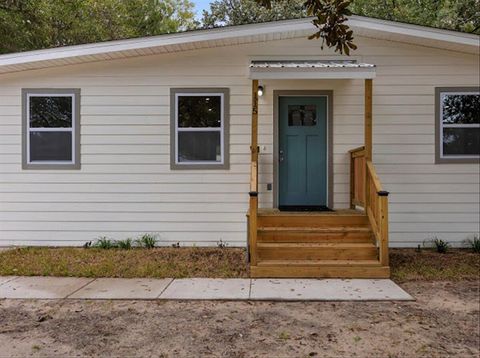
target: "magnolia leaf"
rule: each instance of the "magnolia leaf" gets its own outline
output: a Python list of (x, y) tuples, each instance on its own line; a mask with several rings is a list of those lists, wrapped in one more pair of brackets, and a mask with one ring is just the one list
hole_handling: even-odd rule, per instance
[[(304, 6), (308, 15), (317, 17), (312, 20), (312, 24), (319, 30), (308, 37), (309, 40), (316, 39), (322, 39), (321, 49), (324, 43), (330, 48), (334, 47), (337, 53), (349, 55), (351, 49), (358, 48), (352, 43), (353, 37), (353, 32), (345, 22), (349, 19), (346, 17), (351, 15), (349, 8), (353, 0), (306, 0)], [(272, 0), (255, 0), (260, 4), (270, 9)]]

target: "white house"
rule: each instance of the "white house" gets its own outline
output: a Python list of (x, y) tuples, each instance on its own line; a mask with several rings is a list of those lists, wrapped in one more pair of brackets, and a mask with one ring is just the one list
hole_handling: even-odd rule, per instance
[[(0, 245), (78, 246), (101, 235), (121, 239), (149, 232), (159, 233), (162, 244), (215, 245), (220, 240), (232, 246), (246, 246), (249, 236), (252, 265), (270, 267), (257, 275), (282, 275), (276, 270), (290, 258), (302, 271), (296, 275), (338, 275), (330, 260), (341, 266), (355, 265), (358, 260), (376, 260), (376, 266), (388, 268), (387, 246), (414, 247), (433, 235), (460, 246), (463, 240), (479, 231), (480, 191), (479, 36), (355, 16), (348, 21), (359, 49), (345, 57), (306, 38), (315, 30), (310, 19), (271, 22), (10, 54), (0, 56)], [(340, 243), (344, 254), (329, 249), (328, 242)], [(319, 270), (319, 260), (327, 260), (324, 271)], [(371, 241), (366, 249), (365, 234)]]

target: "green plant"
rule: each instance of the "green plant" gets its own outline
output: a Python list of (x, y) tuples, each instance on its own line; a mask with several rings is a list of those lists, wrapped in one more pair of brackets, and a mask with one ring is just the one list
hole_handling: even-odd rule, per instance
[(480, 237), (479, 235), (475, 235), (474, 234), (473, 239), (467, 239), (466, 241), (467, 245), (471, 248), (474, 253), (480, 253)]
[(130, 238), (128, 238), (124, 240), (120, 240), (116, 241), (116, 243), (117, 247), (121, 249), (128, 250), (132, 248), (132, 239)]
[(94, 245), (94, 247), (104, 249), (110, 249), (115, 248), (117, 247), (116, 242), (110, 239), (105, 236), (101, 237), (100, 237)]
[(222, 239), (220, 239), (217, 243), (218, 248), (221, 248), (222, 249), (227, 247), (228, 245), (228, 243), (222, 241)]
[(424, 241), (424, 246), (428, 245), (433, 248), (439, 253), (446, 253), (450, 247), (450, 245), (447, 241), (440, 239), (435, 236), (434, 237), (428, 240)]
[(450, 245), (448, 242), (441, 239), (435, 238), (433, 241), (435, 248), (438, 253), (446, 253), (450, 247)]
[(157, 235), (149, 234), (148, 233), (143, 235), (138, 239), (136, 241), (138, 245), (138, 246), (143, 247), (149, 249), (151, 249), (155, 247), (158, 240), (157, 237)]

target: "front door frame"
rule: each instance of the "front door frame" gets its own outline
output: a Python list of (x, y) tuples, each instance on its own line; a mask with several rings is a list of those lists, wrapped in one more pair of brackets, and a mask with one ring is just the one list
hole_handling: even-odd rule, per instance
[(279, 198), (279, 167), (278, 163), (279, 157), (279, 97), (327, 97), (327, 206), (333, 210), (333, 90), (273, 90), (273, 96), (274, 101), (273, 104), (273, 165), (273, 204), (274, 208), (278, 208)]

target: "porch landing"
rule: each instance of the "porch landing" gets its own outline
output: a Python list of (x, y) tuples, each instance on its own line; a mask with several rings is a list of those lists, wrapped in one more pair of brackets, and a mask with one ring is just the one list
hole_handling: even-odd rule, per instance
[(387, 278), (391, 275), (389, 267), (381, 264), (379, 256), (379, 251), (375, 243), (374, 235), (367, 215), (362, 211), (352, 209), (320, 212), (287, 212), (276, 209), (259, 209), (257, 217), (257, 236), (256, 247), (251, 250), (251, 260), (250, 271), (252, 277), (303, 278), (313, 277), (318, 278)]
[(258, 208), (258, 215), (271, 216), (296, 216), (294, 215), (301, 216), (344, 216), (357, 215), (361, 216), (365, 215), (364, 211), (360, 210), (350, 209), (342, 209), (330, 211), (281, 211), (276, 208)]

